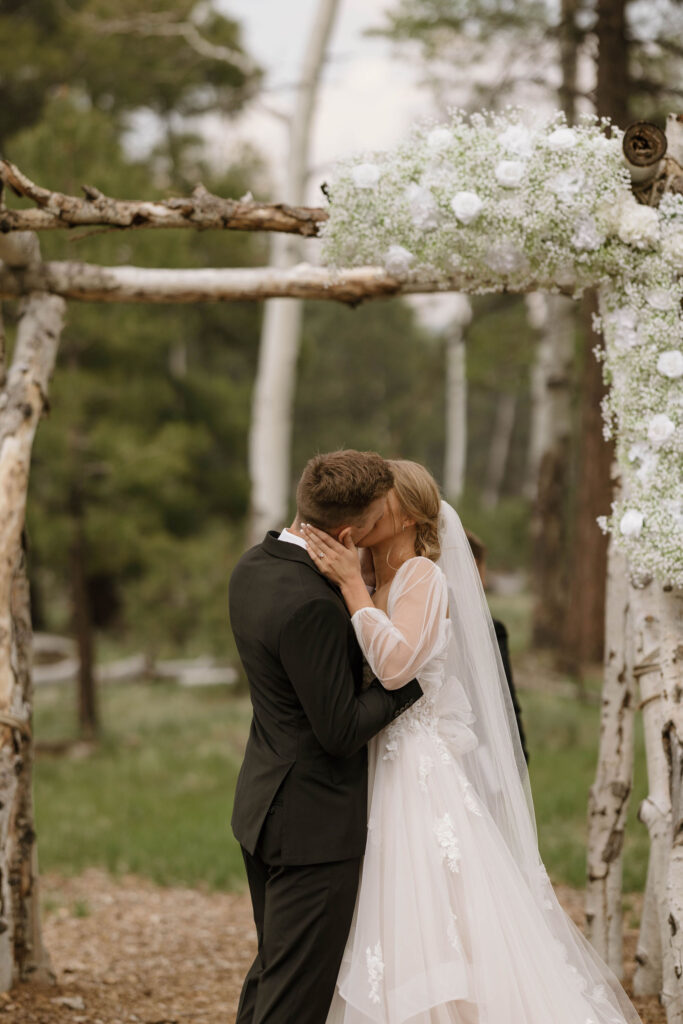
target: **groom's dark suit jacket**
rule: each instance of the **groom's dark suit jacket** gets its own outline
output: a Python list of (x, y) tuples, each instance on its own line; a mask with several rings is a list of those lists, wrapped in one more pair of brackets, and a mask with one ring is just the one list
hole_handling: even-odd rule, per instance
[(262, 544), (250, 549), (238, 562), (230, 581), (230, 619), (238, 650), (248, 679), (254, 715), (235, 795), (232, 829), (240, 844), (253, 855), (263, 824), (273, 802), (282, 807), (282, 864), (319, 864), (363, 856), (367, 821), (367, 741), (423, 694), (416, 680), (393, 692), (384, 690), (375, 679), (368, 689), (362, 690), (362, 656), (340, 591), (319, 573), (303, 547), (281, 540), (271, 531)]

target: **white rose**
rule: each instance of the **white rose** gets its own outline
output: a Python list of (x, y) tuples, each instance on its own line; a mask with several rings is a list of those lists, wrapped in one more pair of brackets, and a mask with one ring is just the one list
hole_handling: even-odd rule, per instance
[(570, 202), (574, 199), (581, 189), (584, 183), (585, 177), (582, 171), (572, 170), (559, 173), (550, 183), (550, 188), (562, 202)]
[(577, 135), (571, 128), (563, 127), (555, 130), (548, 136), (547, 144), (550, 149), (557, 151), (573, 148), (577, 142)]
[(619, 526), (621, 534), (627, 537), (635, 536), (639, 536), (643, 526), (644, 520), (644, 516), (640, 511), (633, 509), (629, 509), (622, 515)]
[(452, 143), (453, 139), (452, 133), (449, 129), (442, 127), (436, 127), (430, 131), (427, 137), (427, 144), (429, 148), (436, 151), (440, 151), (446, 148)]
[(648, 456), (651, 452), (649, 445), (642, 441), (637, 441), (629, 448), (628, 455), (629, 461), (642, 460)]
[(519, 186), (523, 179), (525, 171), (525, 165), (523, 162), (514, 160), (501, 160), (495, 168), (495, 176), (497, 180), (503, 187), (510, 188), (515, 188)]
[(457, 218), (464, 224), (468, 224), (474, 221), (479, 215), (483, 207), (483, 202), (476, 193), (469, 191), (459, 191), (452, 199), (450, 205)]
[(668, 350), (660, 354), (657, 361), (657, 368), (658, 372), (667, 377), (672, 379), (676, 379), (683, 376), (683, 353), (679, 350)]
[(498, 138), (498, 142), (505, 151), (513, 153), (519, 156), (529, 156), (533, 148), (533, 140), (531, 134), (528, 129), (521, 125), (511, 125), (504, 130)]
[(355, 166), (352, 171), (352, 179), (357, 188), (374, 188), (378, 182), (380, 177), (380, 169), (377, 165), (370, 163), (364, 163)]
[(648, 304), (658, 311), (665, 312), (672, 309), (676, 301), (671, 292), (663, 288), (653, 288), (649, 289), (645, 297)]
[(594, 251), (601, 247), (605, 240), (605, 236), (599, 232), (594, 218), (589, 214), (584, 214), (578, 218), (575, 227), (574, 233), (572, 237), (572, 244), (574, 248), (580, 251)]
[(625, 243), (639, 249), (653, 248), (659, 238), (659, 219), (656, 209), (639, 204), (634, 201), (621, 204), (618, 214), (617, 232), (620, 239)]
[(654, 452), (649, 452), (642, 460), (641, 464), (635, 475), (640, 482), (644, 484), (649, 481), (657, 467), (659, 460), (659, 455)]
[(664, 238), (662, 245), (662, 250), (664, 255), (677, 270), (683, 270), (683, 232), (677, 232)]
[(430, 190), (413, 182), (406, 190), (405, 194), (408, 201), (413, 225), (420, 231), (431, 231), (437, 228), (440, 220), (438, 207), (435, 198)]
[(620, 351), (626, 351), (637, 345), (641, 340), (638, 331), (638, 324), (636, 311), (629, 307), (623, 307), (615, 310), (606, 315), (605, 320), (612, 337), (615, 347)]
[(589, 144), (597, 153), (605, 153), (611, 151), (621, 151), (621, 144), (619, 138), (608, 138), (601, 134), (600, 134), (591, 138)]
[(664, 413), (655, 415), (650, 421), (647, 429), (648, 437), (652, 443), (658, 446), (667, 441), (675, 431), (675, 423)]
[(394, 276), (402, 276), (408, 273), (411, 265), (414, 260), (414, 255), (404, 247), (399, 245), (391, 245), (385, 258), (384, 265), (388, 273)]
[(489, 267), (497, 274), (506, 275), (528, 269), (528, 262), (524, 253), (520, 251), (510, 239), (503, 239), (486, 253), (485, 260)]

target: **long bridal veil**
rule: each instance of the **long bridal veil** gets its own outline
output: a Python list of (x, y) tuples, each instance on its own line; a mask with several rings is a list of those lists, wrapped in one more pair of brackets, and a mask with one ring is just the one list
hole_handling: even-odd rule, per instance
[(447, 503), (442, 501), (440, 524), (441, 555), (438, 564), (447, 579), (451, 629), (446, 680), (437, 697), (440, 727), (446, 739), (450, 730), (455, 738), (465, 722), (478, 741), (459, 756), (461, 766), (504, 839), (527, 884), (530, 899), (536, 901), (548, 926), (548, 941), (556, 943), (559, 957), (573, 975), (577, 986), (594, 1009), (595, 1017), (576, 1024), (640, 1024), (640, 1018), (615, 976), (563, 910), (553, 890), (539, 854), (535, 818), (527, 768), (520, 741), (512, 703), (489, 609), (475, 561), (457, 512)]

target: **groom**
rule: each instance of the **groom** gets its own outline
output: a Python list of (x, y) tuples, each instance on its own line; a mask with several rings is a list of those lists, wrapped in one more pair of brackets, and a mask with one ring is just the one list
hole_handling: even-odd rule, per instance
[(298, 527), (308, 521), (338, 538), (345, 531), (359, 544), (381, 518), (393, 479), (389, 465), (376, 453), (348, 450), (315, 456), (307, 463), (297, 489), (297, 515), (290, 529), (271, 533), (241, 558), (230, 580), (230, 617), (238, 651), (248, 679), (253, 710), (251, 729), (236, 789), (232, 826), (243, 852), (257, 933), (258, 953), (244, 981), (236, 1024), (325, 1024), (354, 908), (367, 827), (367, 741), (423, 695), (416, 679), (397, 691), (385, 691), (377, 681), (362, 689), (362, 657), (341, 593), (313, 565)]

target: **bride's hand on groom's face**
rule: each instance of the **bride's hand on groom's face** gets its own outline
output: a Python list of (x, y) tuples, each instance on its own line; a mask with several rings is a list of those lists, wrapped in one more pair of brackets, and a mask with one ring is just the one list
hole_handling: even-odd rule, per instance
[(330, 579), (341, 587), (361, 579), (360, 566), (357, 549), (350, 535), (351, 527), (341, 530), (339, 541), (315, 527), (308, 524), (302, 524), (301, 530), (307, 542), (309, 555), (318, 569)]

